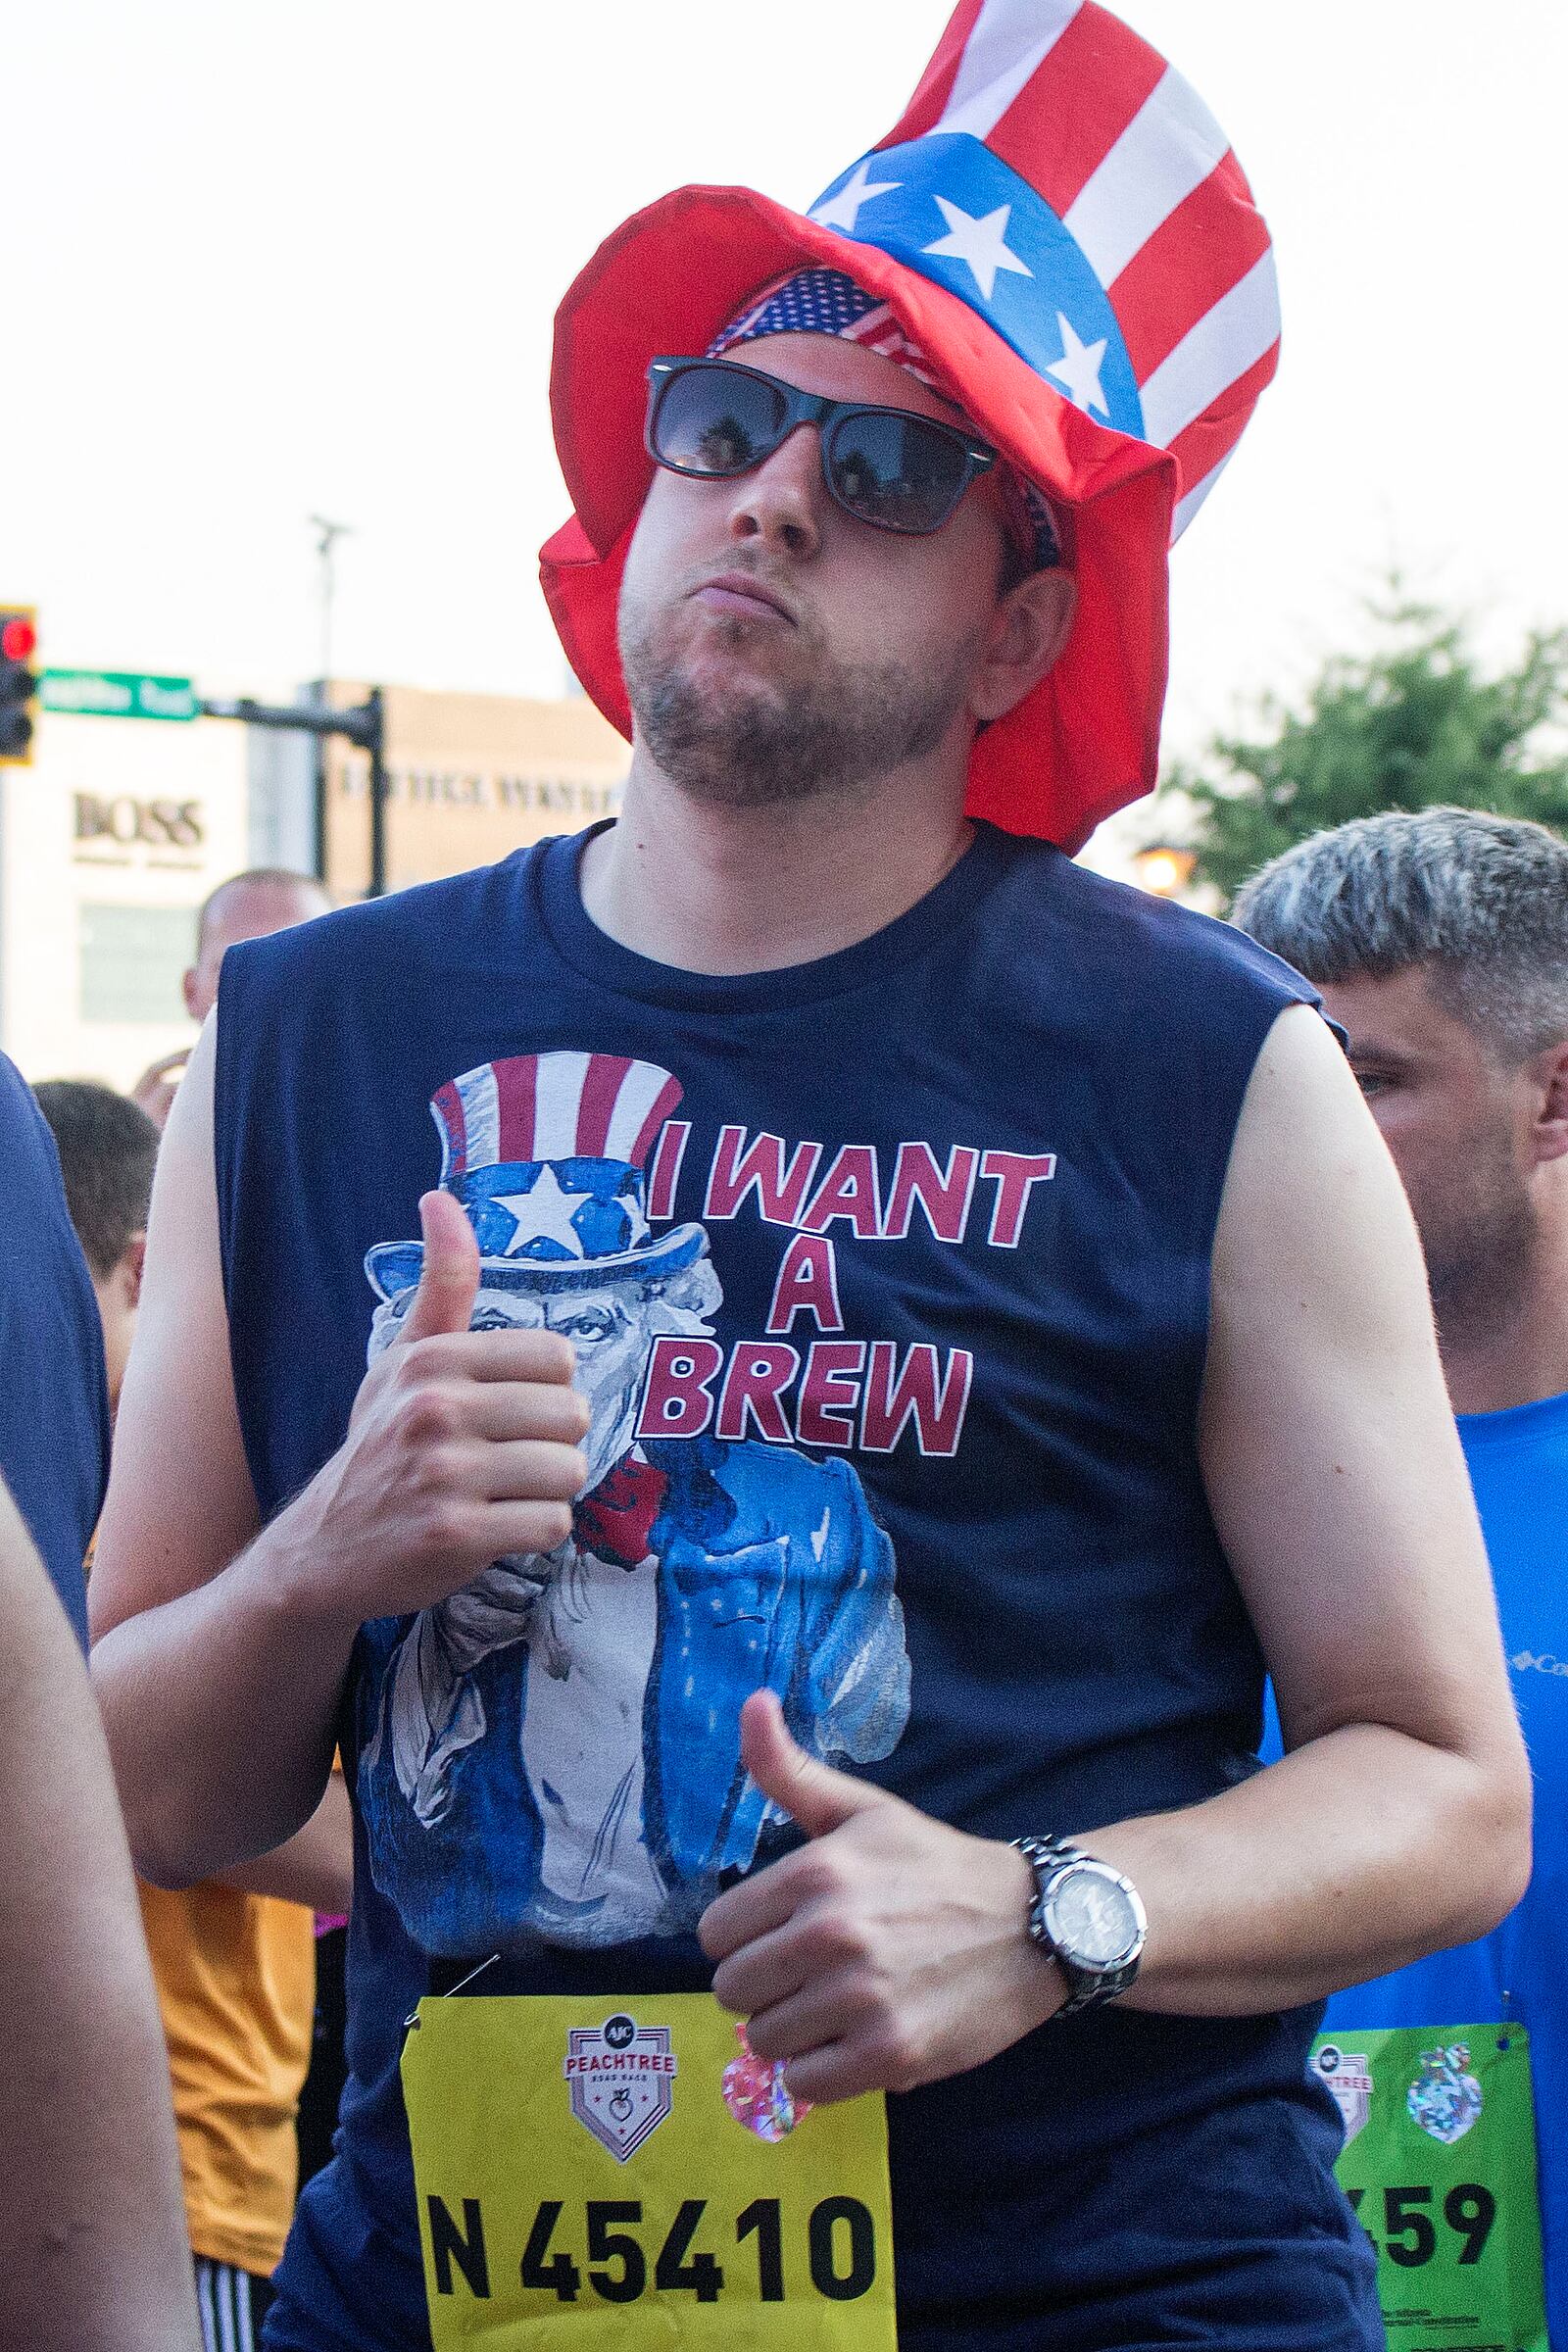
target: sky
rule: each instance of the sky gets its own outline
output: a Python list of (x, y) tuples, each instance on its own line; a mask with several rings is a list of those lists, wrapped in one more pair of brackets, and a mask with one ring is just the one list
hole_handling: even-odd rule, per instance
[[(52, 0), (7, 18), (10, 91), (0, 185), (16, 235), (4, 255), (0, 596), (37, 602), (46, 662), (190, 674), (209, 690), (279, 691), (321, 666), (314, 513), (354, 526), (339, 544), (332, 663), (340, 675), (502, 693), (559, 694), (566, 673), (536, 586), (536, 548), (564, 514), (545, 398), (553, 308), (599, 240), (635, 209), (682, 181), (744, 182), (802, 208), (895, 122), (949, 15), (945, 0), (793, 0), (786, 11), (729, 0), (450, 0), (442, 11), (398, 0)], [(1568, 10), (1561, 0), (1127, 1), (1124, 14), (1194, 81), (1230, 135), (1276, 236), (1285, 321), (1285, 358), (1239, 456), (1174, 557), (1169, 750), (1184, 754), (1265, 694), (1297, 691), (1326, 654), (1365, 638), (1362, 602), (1397, 564), (1411, 588), (1474, 613), (1487, 650), (1505, 659), (1530, 625), (1568, 620), (1568, 481), (1560, 423), (1568, 362), (1563, 277)]]

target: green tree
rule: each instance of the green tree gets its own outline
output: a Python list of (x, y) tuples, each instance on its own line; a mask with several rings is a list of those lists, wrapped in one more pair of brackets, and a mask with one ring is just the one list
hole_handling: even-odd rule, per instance
[(1257, 737), (1217, 735), (1197, 763), (1173, 767), (1160, 792), (1187, 796), (1194, 818), (1180, 830), (1197, 859), (1194, 880), (1209, 883), (1229, 902), (1241, 882), (1263, 862), (1318, 830), (1385, 810), (1457, 804), (1534, 819), (1568, 833), (1568, 759), (1549, 740), (1568, 709), (1568, 629), (1532, 635), (1515, 666), (1493, 676), (1482, 671), (1466, 624), (1423, 604), (1398, 601), (1370, 608), (1377, 628), (1371, 651), (1330, 659), (1298, 710), (1272, 699), (1262, 704)]

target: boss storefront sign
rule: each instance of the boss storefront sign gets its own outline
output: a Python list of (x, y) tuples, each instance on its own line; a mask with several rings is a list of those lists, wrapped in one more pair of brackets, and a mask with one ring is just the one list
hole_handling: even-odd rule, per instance
[(31, 769), (0, 772), (0, 1043), (30, 1080), (85, 1075), (127, 1090), (154, 1059), (193, 1041), (180, 983), (193, 955), (199, 906), (216, 884), (252, 861), (244, 730), (213, 723), (150, 724), (138, 717), (48, 708), (40, 715)]
[(199, 850), (206, 840), (203, 806), (199, 801), (144, 800), (128, 795), (106, 797), (79, 791), (74, 795), (74, 840), (76, 845), (93, 844), (129, 848)]

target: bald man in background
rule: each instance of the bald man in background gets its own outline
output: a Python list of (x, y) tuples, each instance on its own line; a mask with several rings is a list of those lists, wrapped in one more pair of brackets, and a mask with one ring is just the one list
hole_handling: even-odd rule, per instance
[[(216, 1001), (221, 960), (228, 947), (244, 941), (268, 937), (330, 910), (332, 901), (318, 880), (288, 869), (258, 867), (236, 874), (215, 887), (198, 912), (195, 960), (183, 975), (182, 988), (186, 1011), (198, 1025), (204, 1023)], [(152, 1063), (131, 1091), (131, 1098), (162, 1130), (191, 1050), (188, 1046)]]

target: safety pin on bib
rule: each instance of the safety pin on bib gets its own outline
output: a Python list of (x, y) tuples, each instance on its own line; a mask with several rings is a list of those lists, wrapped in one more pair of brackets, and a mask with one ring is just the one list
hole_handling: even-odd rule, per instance
[[(452, 1997), (464, 1989), (501, 1958), (500, 1952), (494, 1952), (470, 1971), (467, 1975), (437, 1997)], [(417, 2030), (420, 2022), (416, 2011), (405, 2019), (405, 2032)]]

